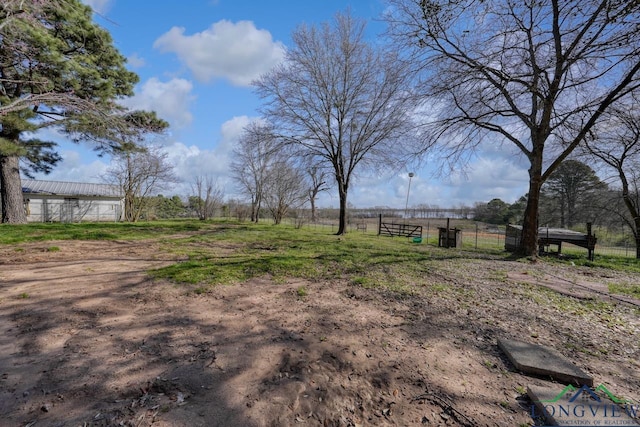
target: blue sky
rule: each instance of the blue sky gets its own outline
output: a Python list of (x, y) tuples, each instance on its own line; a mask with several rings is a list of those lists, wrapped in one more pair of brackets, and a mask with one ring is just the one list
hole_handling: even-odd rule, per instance
[[(184, 182), (163, 194), (187, 196), (195, 175), (209, 175), (215, 178), (227, 197), (240, 197), (229, 174), (230, 154), (244, 126), (258, 115), (259, 100), (248, 83), (282, 59), (285, 50), (290, 43), (292, 31), (302, 23), (313, 25), (332, 20), (335, 14), (350, 8), (352, 15), (368, 20), (368, 33), (372, 41), (385, 29), (380, 17), (385, 5), (384, 0), (326, 0), (310, 2), (295, 0), (182, 0), (165, 0), (151, 3), (139, 0), (82, 0), (94, 8), (96, 22), (110, 32), (119, 51), (128, 58), (128, 67), (140, 76), (135, 96), (127, 101), (129, 107), (154, 110), (171, 125), (169, 133), (159, 142), (168, 153), (177, 174)], [(481, 152), (472, 162), (466, 174), (451, 174), (445, 177), (432, 176), (438, 159), (430, 159), (423, 168), (416, 170), (411, 182), (409, 205), (428, 204), (444, 207), (467, 206), (497, 198), (511, 203), (527, 191), (527, 172), (521, 158), (497, 146)], [(358, 207), (386, 206), (404, 209), (409, 181), (408, 170), (389, 176), (359, 176), (349, 192), (349, 202)], [(48, 176), (38, 175), (38, 179), (97, 182), (108, 167), (110, 159), (97, 157), (90, 147), (61, 142), (62, 163)], [(338, 207), (337, 191), (332, 189), (320, 196), (319, 207)]]

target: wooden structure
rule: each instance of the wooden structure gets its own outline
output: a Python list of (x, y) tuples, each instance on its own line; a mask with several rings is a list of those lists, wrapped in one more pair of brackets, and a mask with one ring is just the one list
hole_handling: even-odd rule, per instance
[(438, 246), (446, 248), (462, 248), (462, 230), (456, 228), (438, 227), (439, 233)]
[(379, 215), (379, 220), (378, 235), (393, 236), (397, 236), (418, 238), (422, 238), (422, 226), (418, 225), (414, 225), (403, 223), (387, 223), (383, 222), (382, 215)]
[[(588, 250), (588, 259), (593, 261), (595, 246), (598, 239), (591, 233), (591, 224), (587, 223), (587, 234), (566, 229), (543, 227), (538, 227), (538, 244), (540, 253), (549, 252), (550, 245), (556, 245), (558, 249), (558, 254), (561, 254), (562, 248), (562, 243), (567, 243), (582, 247)], [(506, 230), (505, 243), (505, 250), (513, 252), (520, 248), (521, 244), (522, 226), (516, 225), (508, 225)]]
[(448, 248), (462, 248), (462, 230), (455, 228), (450, 228), (450, 220), (451, 219), (447, 218), (446, 227), (439, 227), (439, 233), (438, 246)]
[(121, 221), (124, 210), (124, 197), (121, 189), (117, 186), (105, 184), (34, 180), (22, 179), (23, 198), (28, 222), (92, 222)]

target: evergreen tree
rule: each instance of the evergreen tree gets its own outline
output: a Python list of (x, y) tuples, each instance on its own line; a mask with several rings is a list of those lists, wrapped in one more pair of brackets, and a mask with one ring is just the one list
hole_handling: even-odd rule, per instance
[(92, 21), (92, 9), (77, 0), (42, 0), (29, 2), (8, 2), (0, 21), (0, 196), (2, 200), (2, 222), (25, 223), (26, 219), (22, 197), (20, 170), (28, 176), (32, 172), (49, 172), (60, 159), (55, 142), (32, 138), (34, 132), (47, 127), (55, 127), (75, 142), (92, 141), (98, 151), (109, 152), (127, 148), (144, 138), (145, 132), (160, 132), (168, 125), (153, 113), (127, 111), (116, 102), (121, 99), (133, 95), (133, 88), (138, 80), (137, 75), (125, 68), (126, 59), (114, 47), (109, 33)]
[(475, 211), (474, 220), (494, 224), (506, 224), (509, 220), (509, 204), (497, 198), (496, 198), (485, 204), (476, 204)]
[[(555, 216), (559, 217), (559, 226), (563, 228), (569, 228), (582, 221), (586, 222), (590, 221), (597, 206), (596, 200), (599, 193), (606, 188), (605, 184), (600, 180), (591, 167), (579, 161), (570, 159), (562, 162), (554, 172), (548, 178), (542, 189), (543, 196), (553, 201), (548, 208), (555, 210), (557, 215), (547, 214), (549, 218)], [(541, 209), (541, 217), (544, 213), (544, 209)], [(546, 207), (541, 204), (541, 208)]]

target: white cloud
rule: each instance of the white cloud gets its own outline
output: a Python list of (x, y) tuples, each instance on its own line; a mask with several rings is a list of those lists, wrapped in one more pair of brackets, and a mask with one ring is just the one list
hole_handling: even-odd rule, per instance
[(88, 164), (78, 151), (72, 150), (64, 150), (60, 152), (62, 158), (62, 162), (58, 163), (52, 172), (48, 175), (42, 174), (36, 174), (35, 179), (53, 181), (76, 182), (84, 182), (99, 183), (103, 182), (102, 177), (106, 171), (109, 165), (102, 159), (97, 159)]
[[(174, 171), (181, 182), (165, 193), (165, 195), (173, 195), (188, 196), (191, 192), (191, 186), (196, 176), (211, 176), (225, 192), (225, 197), (238, 198), (236, 187), (230, 175), (230, 166), (232, 159), (232, 152), (245, 126), (255, 119), (245, 116), (232, 118), (221, 125), (219, 140), (211, 142), (210, 149), (184, 143), (176, 140), (166, 142), (161, 148), (167, 153), (169, 162), (174, 166)], [(36, 174), (36, 179), (47, 180), (77, 182), (103, 182), (101, 178), (106, 172), (111, 163), (109, 157), (87, 160), (95, 156), (89, 147), (78, 146), (78, 149), (60, 150), (63, 159), (49, 175)]]
[[(429, 169), (416, 169), (409, 189), (409, 178), (407, 172), (398, 173), (394, 176), (362, 176), (352, 183), (349, 192), (349, 203), (359, 208), (384, 207), (404, 209), (407, 202), (407, 194), (409, 193), (408, 206), (426, 205), (443, 207), (472, 206), (477, 202), (487, 202), (495, 198), (499, 198), (508, 203), (512, 203), (525, 194), (528, 187), (528, 174), (525, 168), (508, 158), (481, 157), (470, 165), (466, 174), (456, 173), (444, 178), (435, 178)], [(319, 195), (318, 205), (324, 207), (330, 206), (338, 207), (338, 194), (332, 183), (332, 188), (327, 192)]]
[(99, 14), (103, 14), (106, 13), (109, 9), (111, 5), (112, 0), (83, 0), (83, 3), (90, 6), (94, 11), (95, 12)]
[(134, 53), (128, 57), (127, 58), (127, 63), (132, 66), (130, 67), (136, 68), (140, 68), (146, 65), (145, 59), (141, 57), (136, 53)]
[(205, 149), (195, 145), (187, 145), (182, 142), (176, 141), (162, 148), (167, 152), (169, 161), (174, 165), (175, 172), (182, 182), (174, 190), (175, 194), (186, 195), (190, 193), (190, 188), (196, 176), (208, 176), (214, 179), (224, 190), (227, 197), (237, 197), (235, 185), (230, 175), (230, 166), (232, 159), (232, 152), (244, 128), (252, 119), (246, 116), (232, 118), (223, 124), (220, 131), (220, 138), (212, 149)]
[(191, 103), (195, 98), (191, 93), (193, 87), (192, 83), (184, 79), (175, 78), (166, 82), (162, 82), (155, 77), (148, 80), (141, 86), (137, 86), (135, 96), (124, 100), (123, 105), (132, 109), (139, 109), (151, 111), (155, 111), (160, 117), (168, 121), (172, 127), (179, 128), (189, 125), (192, 121), (193, 117), (189, 109)]
[(221, 154), (223, 153), (228, 156), (229, 156), (237, 144), (240, 137), (244, 130), (252, 121), (257, 119), (246, 116), (241, 116), (237, 117), (234, 117), (224, 123), (221, 128), (221, 140), (217, 148)]
[(515, 163), (503, 158), (494, 158), (482, 157), (472, 164), (467, 175), (457, 174), (451, 176), (448, 184), (450, 188), (452, 199), (471, 206), (475, 202), (487, 202), (495, 198), (499, 198), (506, 202), (511, 203), (521, 196), (525, 194), (528, 188), (528, 174), (526, 170)]
[(211, 25), (207, 30), (191, 35), (185, 35), (185, 28), (175, 26), (156, 40), (153, 47), (165, 52), (174, 52), (191, 71), (198, 81), (207, 82), (216, 78), (226, 79), (236, 86), (247, 86), (255, 79), (283, 60), (285, 49), (282, 43), (274, 41), (269, 31), (257, 29), (252, 21), (241, 21), (234, 23), (226, 20), (222, 20)]

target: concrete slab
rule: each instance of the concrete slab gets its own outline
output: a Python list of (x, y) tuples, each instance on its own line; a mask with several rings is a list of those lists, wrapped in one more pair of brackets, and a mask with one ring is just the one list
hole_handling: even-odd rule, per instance
[(566, 384), (582, 385), (593, 386), (593, 378), (569, 361), (560, 354), (548, 348), (542, 346), (514, 340), (504, 339), (498, 339), (498, 345), (517, 369), (524, 373), (542, 377), (549, 377), (556, 381)]
[(562, 384), (554, 388), (549, 387), (529, 386), (527, 392), (534, 405), (531, 410), (531, 414), (534, 419), (544, 418), (548, 426), (591, 426), (639, 427), (638, 419), (640, 415), (640, 406), (616, 397), (602, 385), (594, 390), (585, 385), (580, 388), (569, 385), (562, 388)]

